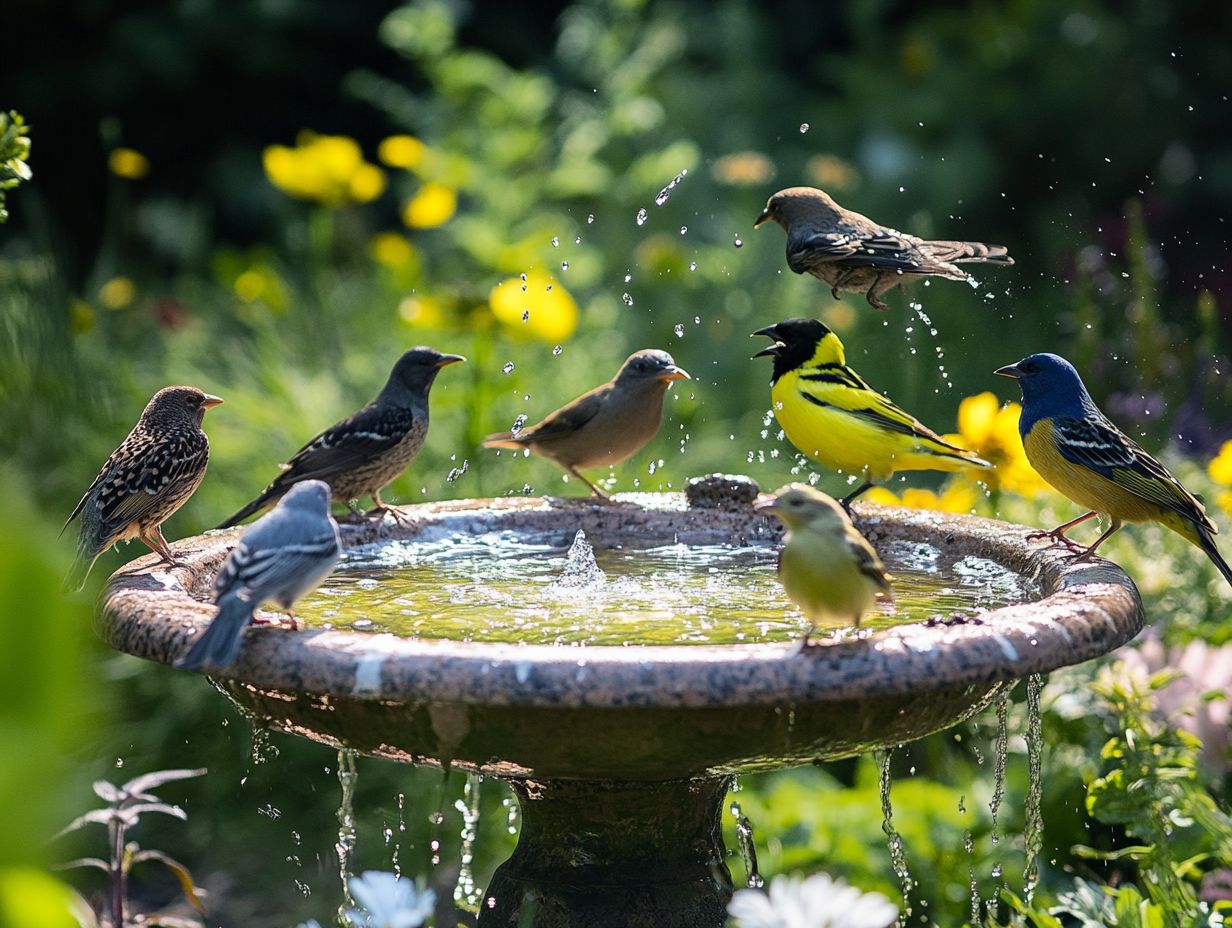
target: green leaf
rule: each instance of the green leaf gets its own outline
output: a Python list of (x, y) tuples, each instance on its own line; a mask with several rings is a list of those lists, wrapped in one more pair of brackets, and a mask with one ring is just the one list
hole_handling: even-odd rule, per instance
[(192, 875), (185, 866), (162, 852), (154, 850), (142, 850), (133, 855), (132, 863), (148, 861), (156, 861), (162, 863), (177, 878), (186, 899), (198, 912), (205, 914), (205, 907), (199, 895), (203, 892), (196, 885)]

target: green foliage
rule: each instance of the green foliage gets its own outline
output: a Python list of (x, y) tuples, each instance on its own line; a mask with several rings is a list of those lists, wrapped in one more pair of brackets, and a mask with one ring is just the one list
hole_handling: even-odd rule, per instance
[(33, 174), (28, 162), (31, 146), (28, 127), (20, 114), (15, 111), (10, 111), (6, 114), (0, 111), (0, 223), (7, 222), (9, 215), (6, 205), (7, 192), (32, 179)]

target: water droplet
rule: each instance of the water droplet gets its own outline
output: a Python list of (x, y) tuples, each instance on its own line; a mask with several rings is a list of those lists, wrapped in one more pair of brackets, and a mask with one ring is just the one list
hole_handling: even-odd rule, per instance
[(622, 300), (625, 305), (630, 306), (634, 306), (634, 301), (632, 296), (628, 292), (622, 293)]
[(560, 240), (558, 236), (553, 236), (551, 239), (551, 243), (552, 247), (559, 247), (560, 243)]
[(552, 350), (553, 356), (559, 356), (563, 353), (563, 348), (560, 344), (556, 344)]
[(677, 337), (683, 337), (684, 333), (684, 327), (682, 323), (677, 323), (674, 327), (674, 332)]
[(684, 169), (666, 186), (659, 192), (655, 199), (656, 206), (663, 206), (669, 198), (673, 189), (682, 181), (687, 174), (687, 169)]
[(697, 267), (696, 261), (691, 261), (688, 266), (690, 271), (696, 271)]
[(593, 224), (595, 220), (594, 213), (588, 215), (587, 220), (586, 219), (587, 224)]
[(510, 374), (515, 368), (515, 364), (511, 361), (507, 361), (501, 368), (503, 374)]
[(681, 226), (680, 229), (680, 235), (684, 236), (687, 232), (687, 226)]
[(811, 126), (807, 123), (802, 123), (799, 128), (800, 133), (803, 134), (807, 133)]
[[(442, 812), (437, 810), (430, 813), (427, 817), (428, 823), (435, 825), (440, 825), (444, 820), (444, 816)], [(434, 841), (433, 844), (439, 846), (439, 842)]]
[(741, 248), (744, 244), (741, 238), (737, 235), (734, 239), (733, 245), (737, 248)]
[(569, 262), (566, 260), (561, 262), (561, 270), (566, 272), (569, 268)]
[(636, 223), (639, 227), (644, 225), (648, 219), (648, 214), (646, 208), (640, 208), (637, 213), (636, 218)]

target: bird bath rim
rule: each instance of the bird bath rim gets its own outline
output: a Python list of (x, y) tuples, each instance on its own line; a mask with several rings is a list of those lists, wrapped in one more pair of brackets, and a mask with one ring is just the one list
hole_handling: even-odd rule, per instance
[[(948, 552), (989, 558), (1037, 582), (1042, 598), (995, 609), (963, 624), (917, 623), (824, 643), (801, 651), (789, 644), (586, 646), (534, 645), (403, 638), (392, 634), (337, 630), (286, 631), (264, 628), (249, 632), (239, 662), (222, 676), (265, 689), (384, 701), (425, 700), (473, 705), (569, 708), (717, 708), (890, 696), (1009, 681), (1099, 656), (1134, 637), (1142, 626), (1140, 598), (1131, 580), (1116, 565), (1104, 560), (1075, 564), (1065, 549), (1028, 543), (1026, 527), (977, 517), (862, 503), (856, 506), (857, 525), (877, 547), (898, 539), (926, 543)], [(612, 502), (544, 497), (458, 500), (402, 507), (400, 517), (341, 527), (344, 547), (506, 530), (567, 543), (579, 527), (602, 546), (618, 532), (640, 545), (769, 541), (777, 536), (778, 524), (755, 514), (747, 504), (689, 507), (681, 493), (624, 494)], [(209, 584), (240, 530), (210, 531), (175, 544), (182, 568), (144, 557), (115, 572), (104, 594), (100, 616), (102, 637), (119, 650), (168, 664), (185, 651), (198, 630), (213, 617)]]

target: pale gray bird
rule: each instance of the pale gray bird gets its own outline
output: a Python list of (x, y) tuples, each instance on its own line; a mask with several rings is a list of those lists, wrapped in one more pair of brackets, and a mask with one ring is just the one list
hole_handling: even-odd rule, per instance
[(645, 349), (631, 355), (613, 378), (546, 416), (541, 422), (518, 430), (488, 436), (483, 443), (485, 447), (528, 450), (551, 461), (586, 484), (595, 495), (606, 498), (607, 494), (580, 473), (580, 469), (615, 464), (625, 460), (640, 450), (654, 437), (661, 425), (664, 399), (667, 391), (674, 380), (689, 379), (689, 374), (676, 365), (670, 354), (662, 350)]
[(920, 277), (934, 276), (963, 281), (971, 279), (957, 264), (972, 263), (1014, 264), (1004, 246), (964, 241), (931, 241), (894, 230), (837, 204), (826, 192), (812, 187), (785, 188), (772, 195), (754, 224), (756, 228), (773, 219), (787, 232), (786, 256), (789, 267), (798, 274), (809, 273), (830, 285), (833, 298), (838, 299), (840, 290), (864, 293), (870, 305), (881, 310), (888, 306), (878, 297), (892, 287)]
[(136, 425), (109, 458), (66, 521), (64, 528), (80, 515), (81, 522), (76, 559), (65, 582), (65, 590), (81, 590), (95, 561), (105, 549), (119, 542), (139, 539), (169, 563), (176, 564), (160, 526), (176, 512), (196, 490), (205, 475), (209, 454), (209, 442), (201, 426), (206, 410), (223, 402), (220, 398), (190, 386), (171, 386), (158, 391), (147, 404)]
[(300, 481), (283, 495), (273, 510), (252, 524), (229, 553), (215, 581), (216, 617), (187, 653), (174, 664), (183, 670), (224, 669), (233, 663), (239, 652), (243, 630), (254, 621), (254, 612), (262, 603), (272, 602), (290, 613), (296, 601), (319, 585), (330, 574), (342, 553), (338, 525), (330, 514), (331, 489), (321, 480)]
[(282, 471), (255, 499), (218, 526), (222, 528), (231, 527), (272, 504), (297, 482), (310, 479), (325, 480), (332, 489), (333, 501), (346, 504), (357, 512), (351, 501), (371, 495), (376, 515), (397, 511), (380, 500), (380, 490), (400, 475), (410, 464), (424, 444), (429, 426), (428, 395), (436, 376), (443, 367), (466, 360), (461, 355), (443, 354), (424, 345), (403, 353), (379, 394), (361, 409), (322, 432), (301, 448), (283, 467)]

